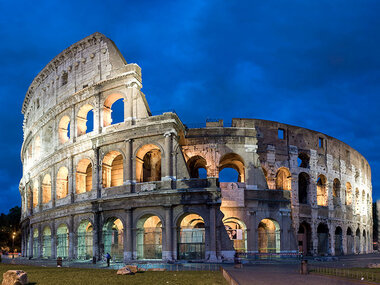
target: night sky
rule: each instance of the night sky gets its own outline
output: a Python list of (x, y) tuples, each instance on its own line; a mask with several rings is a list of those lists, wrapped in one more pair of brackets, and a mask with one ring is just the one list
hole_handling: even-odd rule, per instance
[(1, 187), (0, 212), (8, 212), (9, 208), (20, 204), (18, 185), (22, 175), (20, 153), (23, 138), (21, 106), (26, 92), (33, 79), (49, 61), (70, 45), (97, 31), (104, 34), (115, 42), (128, 63), (136, 63), (142, 68), (143, 80), (143, 89), (151, 109), (155, 113), (167, 110), (175, 110), (184, 123), (203, 123), (207, 118), (222, 119), (229, 123), (233, 117), (267, 119), (313, 129), (342, 140), (357, 150), (367, 158), (372, 170), (373, 200), (380, 199), (380, 152), (377, 148), (380, 143), (380, 79), (380, 1), (210, 1), (25, 1), (12, 1), (0, 0), (0, 67), (1, 141), (0, 183)]

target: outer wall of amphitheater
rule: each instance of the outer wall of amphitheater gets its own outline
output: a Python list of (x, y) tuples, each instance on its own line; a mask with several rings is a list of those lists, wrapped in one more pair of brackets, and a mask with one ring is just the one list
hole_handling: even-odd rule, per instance
[[(276, 122), (252, 119), (233, 119), (230, 125), (224, 126), (222, 121), (208, 122), (201, 128), (187, 128), (175, 113), (169, 112), (153, 117), (142, 89), (141, 68), (136, 64), (128, 64), (112, 41), (101, 34), (96, 33), (71, 46), (54, 58), (34, 79), (26, 95), (22, 110), (24, 117), (24, 140), (21, 152), (23, 175), (19, 187), (22, 200), (22, 255), (26, 257), (82, 259), (101, 258), (107, 251), (118, 261), (143, 260), (198, 260), (210, 262), (220, 262), (233, 259), (236, 251), (260, 256), (300, 253), (309, 255), (336, 255), (372, 252), (372, 192), (370, 167), (365, 158), (345, 143), (318, 132)], [(122, 120), (116, 120), (118, 109)]]

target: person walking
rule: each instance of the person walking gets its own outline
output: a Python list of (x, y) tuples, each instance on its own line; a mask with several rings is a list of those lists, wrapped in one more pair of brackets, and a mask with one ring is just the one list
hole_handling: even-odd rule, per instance
[(112, 257), (111, 256), (107, 251), (106, 257), (107, 263), (107, 267), (110, 267), (110, 261)]

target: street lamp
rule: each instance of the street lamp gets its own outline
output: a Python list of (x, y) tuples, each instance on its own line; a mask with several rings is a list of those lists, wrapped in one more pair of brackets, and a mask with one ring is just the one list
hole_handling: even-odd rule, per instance
[(12, 249), (14, 253), (14, 240), (16, 233), (17, 232), (13, 232), (12, 237)]

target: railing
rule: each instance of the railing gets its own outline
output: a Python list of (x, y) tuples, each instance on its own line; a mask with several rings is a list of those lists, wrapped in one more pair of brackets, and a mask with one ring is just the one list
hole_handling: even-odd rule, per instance
[(298, 261), (302, 259), (302, 254), (301, 254), (297, 252), (291, 253), (293, 252), (281, 252), (279, 253), (270, 252), (266, 253), (237, 253), (237, 257), (241, 259), (241, 260), (254, 261), (265, 260), (282, 261), (289, 260)]
[(374, 271), (377, 269), (359, 268), (353, 268), (349, 269), (337, 268), (323, 267), (311, 266), (311, 268), (310, 272), (319, 274), (336, 276), (345, 278), (354, 279), (365, 281), (373, 281), (375, 282), (380, 281), (380, 272), (378, 271)]

